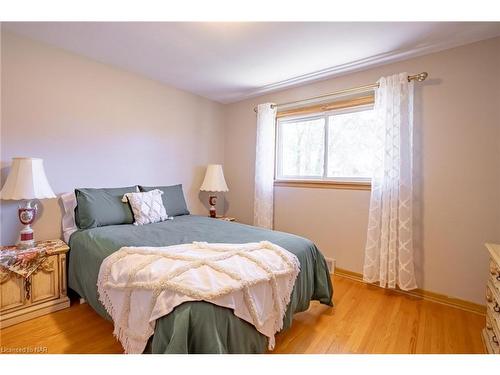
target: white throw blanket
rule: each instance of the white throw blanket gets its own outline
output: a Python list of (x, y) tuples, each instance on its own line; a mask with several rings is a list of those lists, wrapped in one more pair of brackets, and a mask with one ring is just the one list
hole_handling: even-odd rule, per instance
[(97, 283), (99, 298), (114, 321), (114, 334), (119, 339), (127, 353), (142, 353), (150, 336), (154, 333), (156, 319), (168, 314), (177, 306), (186, 301), (205, 301), (221, 306), (233, 309), (235, 315), (254, 325), (257, 330), (269, 338), (269, 349), (273, 349), (275, 343), (274, 334), (283, 328), (283, 320), (300, 267), (297, 257), (283, 248), (269, 242), (265, 241), (258, 243), (236, 244), (210, 244), (201, 242), (163, 247), (124, 247), (106, 258), (101, 266)]

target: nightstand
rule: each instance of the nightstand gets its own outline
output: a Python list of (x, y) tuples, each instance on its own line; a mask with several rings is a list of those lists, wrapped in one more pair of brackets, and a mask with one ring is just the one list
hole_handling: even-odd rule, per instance
[(225, 221), (229, 221), (233, 222), (237, 220), (233, 217), (219, 216), (217, 216), (216, 219)]
[(489, 275), (486, 288), (486, 322), (485, 327), (482, 332), (482, 336), (486, 351), (490, 354), (500, 354), (500, 281), (500, 244), (485, 244), (489, 252), (490, 262)]
[[(66, 261), (66, 254), (70, 248), (62, 240), (38, 241), (33, 249), (35, 251), (45, 252), (46, 256), (33, 273), (26, 278), (0, 265), (0, 328), (2, 328), (52, 312), (69, 307), (70, 302), (67, 296)], [(0, 251), (13, 250), (13, 246), (0, 247)]]

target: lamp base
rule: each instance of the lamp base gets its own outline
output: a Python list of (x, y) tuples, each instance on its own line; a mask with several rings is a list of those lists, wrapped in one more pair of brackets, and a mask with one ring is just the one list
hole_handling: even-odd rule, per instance
[(217, 215), (216, 211), (215, 206), (211, 206), (209, 212), (209, 216), (212, 218), (216, 218), (217, 216)]
[(24, 207), (19, 206), (18, 211), (18, 215), (19, 219), (24, 226), (24, 227), (20, 232), (19, 240), (16, 247), (24, 249), (30, 248), (35, 246), (34, 236), (34, 232), (31, 226), (35, 219), (37, 208), (37, 206), (31, 204), (31, 201), (27, 201)]
[(35, 245), (34, 236), (34, 232), (30, 225), (26, 225), (20, 232), (20, 235), (19, 240), (16, 246), (21, 249), (25, 249), (34, 247)]
[(210, 207), (209, 212), (211, 218), (216, 218), (217, 214), (216, 213), (216, 209), (215, 205), (217, 200), (217, 196), (213, 195), (210, 195), (209, 198), (209, 203)]

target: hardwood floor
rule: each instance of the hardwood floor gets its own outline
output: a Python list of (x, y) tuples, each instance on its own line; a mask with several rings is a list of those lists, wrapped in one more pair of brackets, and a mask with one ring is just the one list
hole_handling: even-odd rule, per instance
[[(334, 309), (314, 302), (308, 311), (294, 315), (294, 323), (290, 329), (277, 336), (277, 344), (274, 353), (485, 353), (480, 334), (484, 324), (484, 316), (433, 302), (426, 301), (371, 286), (346, 278), (334, 276)], [(48, 353), (123, 353), (122, 347), (112, 336), (112, 324), (98, 316), (89, 305), (75, 302), (70, 308), (9, 327), (0, 330), (0, 353), (16, 348), (46, 348)]]

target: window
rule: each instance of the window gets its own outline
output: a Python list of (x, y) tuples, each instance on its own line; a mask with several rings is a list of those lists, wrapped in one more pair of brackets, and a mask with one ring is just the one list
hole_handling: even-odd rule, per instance
[(312, 180), (348, 182), (369, 182), (372, 174), (375, 139), (373, 122), (374, 118), (374, 111), (370, 108), (363, 108), (335, 111), (314, 115), (299, 117), (279, 119), (277, 125), (276, 180)]

